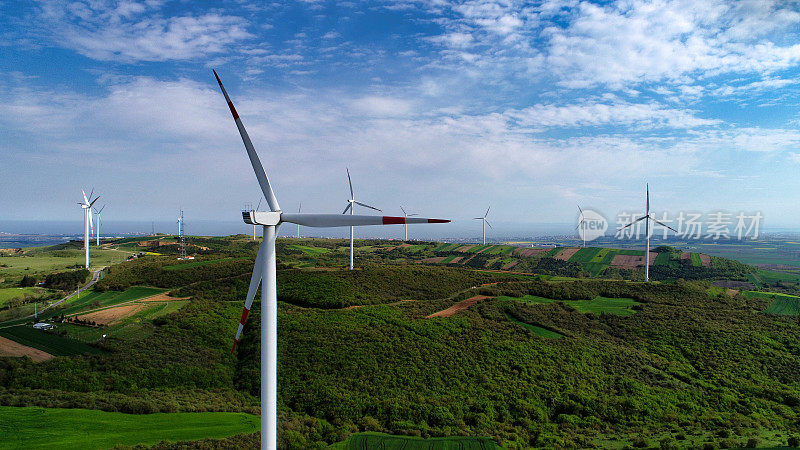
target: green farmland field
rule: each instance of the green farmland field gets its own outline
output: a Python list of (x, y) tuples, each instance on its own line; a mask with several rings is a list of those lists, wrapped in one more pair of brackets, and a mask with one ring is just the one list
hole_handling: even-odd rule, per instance
[[(598, 314), (603, 313), (624, 316), (630, 316), (636, 312), (631, 308), (640, 303), (628, 298), (610, 298), (598, 296), (591, 300), (563, 300), (564, 303), (574, 308), (581, 313), (591, 313)], [(536, 303), (547, 304), (562, 301), (537, 296), (527, 295), (521, 298), (501, 296), (498, 299), (522, 301), (530, 303)]]
[(56, 356), (71, 356), (80, 355), (86, 353), (95, 354), (102, 353), (102, 351), (94, 347), (89, 346), (82, 342), (72, 339), (59, 336), (35, 329), (28, 325), (16, 325), (16, 326), (0, 329), (0, 336), (10, 339), (18, 343), (41, 350)]
[(453, 437), (424, 439), (415, 437), (401, 436), (394, 436), (381, 433), (359, 433), (351, 436), (345, 441), (335, 444), (329, 448), (340, 450), (360, 450), (364, 449), (405, 450), (484, 450), (501, 448), (493, 440), (483, 437)]
[(34, 449), (42, 448), (75, 449), (103, 449), (121, 445), (153, 445), (163, 440), (180, 441), (200, 440), (207, 438), (220, 438), (245, 433), (253, 433), (259, 430), (260, 420), (258, 416), (241, 413), (216, 412), (182, 413), (129, 414), (80, 409), (58, 409), (27, 407), (0, 407), (0, 447)]
[(744, 295), (749, 298), (763, 298), (771, 301), (770, 306), (764, 311), (769, 314), (790, 315), (800, 316), (800, 297), (791, 295), (776, 293), (749, 291), (745, 291)]
[(591, 247), (582, 248), (572, 256), (569, 260), (571, 262), (586, 263), (591, 262), (596, 255), (600, 252), (601, 248)]

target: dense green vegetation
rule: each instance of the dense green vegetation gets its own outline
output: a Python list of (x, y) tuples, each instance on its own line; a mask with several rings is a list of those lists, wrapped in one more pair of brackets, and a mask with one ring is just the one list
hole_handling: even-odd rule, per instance
[(60, 272), (49, 274), (45, 277), (44, 284), (47, 288), (68, 291), (76, 289), (86, 283), (91, 273), (85, 269), (76, 270), (67, 272)]
[(382, 433), (361, 433), (353, 435), (343, 442), (333, 445), (331, 449), (338, 450), (383, 449), (388, 450), (486, 450), (499, 448), (495, 442), (487, 438), (458, 437), (421, 439), (419, 438), (387, 435)]
[[(556, 260), (542, 253), (520, 258), (513, 274), (488, 271), (512, 256), (507, 246), (487, 246), (457, 254), (468, 262), (448, 267), (416, 263), (422, 258), (454, 256), (459, 245), (420, 243), (405, 247), (378, 241), (360, 241), (360, 271), (335, 270), (347, 259), (342, 240), (281, 240), (279, 244), (279, 440), (281, 448), (323, 448), (329, 444), (368, 445), (375, 432), (410, 437), (472, 437), (461, 446), (486, 437), (505, 448), (602, 447), (743, 447), (751, 440), (783, 446), (800, 426), (800, 345), (797, 339), (797, 317), (764, 313), (774, 300), (765, 292), (730, 295), (726, 288), (714, 288), (707, 282), (676, 279), (669, 284), (587, 279), (586, 264), (603, 264), (618, 251), (587, 249), (575, 253), (582, 262)], [(196, 240), (206, 249), (196, 264), (175, 269), (175, 255), (148, 256), (111, 267), (96, 291), (66, 305), (79, 311), (117, 303), (123, 295), (142, 295), (142, 285), (172, 290), (174, 296), (192, 296), (182, 308), (146, 319), (147, 333), (113, 336), (90, 348), (102, 351), (36, 364), (25, 358), (0, 358), (0, 405), (80, 408), (141, 414), (208, 411), (258, 412), (260, 306), (257, 299), (236, 354), (229, 351), (246, 292), (257, 244), (246, 237)], [(701, 279), (712, 273), (738, 276), (749, 267), (712, 259), (712, 268), (695, 267), (690, 259), (676, 260), (671, 249), (659, 253), (665, 270), (694, 266)], [(258, 437), (206, 434), (156, 439), (209, 439), (198, 445), (253, 447)], [(492, 296), (451, 317), (426, 319), (429, 315), (477, 294)], [(159, 443), (156, 448), (184, 448), (195, 444)], [(617, 273), (636, 280), (636, 271)], [(383, 436), (388, 447), (397, 440)]]
[(0, 407), (0, 446), (14, 448), (102, 449), (122, 445), (155, 444), (163, 440), (177, 441), (227, 436), (258, 431), (260, 422), (258, 416), (240, 413), (186, 413), (137, 415), (81, 409), (68, 409)]

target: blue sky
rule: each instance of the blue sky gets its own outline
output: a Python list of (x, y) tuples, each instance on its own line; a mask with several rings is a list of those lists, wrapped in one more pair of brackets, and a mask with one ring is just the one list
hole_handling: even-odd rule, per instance
[(345, 166), (351, 169), (358, 199), (398, 215), (400, 206), (431, 216), (468, 220), (492, 205), (492, 216), (497, 223), (562, 223), (576, 220), (576, 202), (614, 217), (620, 211), (642, 210), (644, 183), (649, 181), (656, 211), (762, 211), (766, 226), (794, 226), (800, 219), (797, 197), (800, 186), (800, 76), (800, 10), (793, 2), (665, 1), (584, 2), (559, 0), (528, 3), (511, 1), (287, 2), (88, 1), (0, 2), (0, 207), (6, 219), (82, 219), (77, 203), (81, 187), (94, 188), (102, 194), (108, 220), (164, 220), (183, 207), (188, 218), (234, 220), (245, 202), (258, 202), (259, 191), (238, 135), (210, 71), (216, 67), (252, 136), (284, 209), (293, 211), (301, 201), (305, 211), (336, 212), (344, 209), (347, 193)]

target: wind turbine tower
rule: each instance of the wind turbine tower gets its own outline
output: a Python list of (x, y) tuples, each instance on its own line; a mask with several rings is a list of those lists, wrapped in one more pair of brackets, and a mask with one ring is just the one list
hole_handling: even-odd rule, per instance
[(257, 254), (243, 312), (234, 342), (233, 351), (242, 331), (256, 292), (263, 277), (261, 325), (261, 449), (275, 450), (277, 446), (277, 298), (276, 273), (276, 254), (275, 247), (278, 228), (284, 222), (313, 227), (329, 227), (402, 224), (407, 222), (412, 223), (446, 223), (450, 220), (380, 216), (332, 214), (288, 214), (281, 211), (277, 199), (259, 158), (235, 108), (215, 71), (214, 73), (238, 129), (259, 184), (269, 206), (270, 211), (244, 211), (243, 216), (245, 223), (262, 226), (264, 237)]
[(84, 211), (84, 237), (85, 259), (85, 267), (89, 269), (89, 251), (90, 229), (90, 225), (93, 230), (92, 218), (92, 214), (91, 210), (93, 205), (99, 198), (99, 196), (90, 201), (93, 194), (93, 189), (90, 193), (88, 199), (84, 190), (82, 190), (83, 202), (78, 202), (78, 203)]
[(618, 230), (620, 231), (640, 221), (645, 220), (646, 247), (645, 260), (645, 282), (649, 282), (649, 262), (650, 258), (649, 254), (650, 244), (650, 220), (677, 233), (677, 230), (657, 220), (650, 215), (649, 188), (649, 182), (646, 186), (646, 214), (623, 227)]
[[(301, 225), (297, 224), (297, 236), (296, 236), (299, 240), (300, 236), (300, 226)], [(301, 213), (302, 205), (302, 203), (300, 203), (298, 209), (298, 214)]]
[[(361, 206), (375, 210), (380, 212), (381, 210), (372, 206), (366, 204), (355, 200), (353, 188), (351, 178), (349, 172), (349, 168), (347, 168), (347, 173), (350, 191), (351, 195), (349, 199), (348, 198), (348, 203), (342, 214), (346, 214), (349, 209), (351, 217), (354, 213), (354, 207), (356, 204)], [(353, 270), (354, 266), (354, 227), (350, 225), (350, 270)]]
[(491, 206), (489, 206), (484, 216), (474, 218), (474, 220), (481, 220), (483, 225), (483, 245), (487, 244), (486, 243), (486, 232), (485, 234), (486, 225), (489, 225), (490, 228), (493, 228), (489, 222), (488, 223), (487, 217)]
[(102, 205), (104, 206), (100, 208), (100, 210), (95, 209), (95, 213), (97, 217), (98, 227), (97, 226), (96, 237), (96, 246), (99, 247), (100, 245), (101, 222), (101, 214), (106, 205)]
[[(418, 214), (408, 214), (402, 206), (401, 207), (401, 211), (402, 209), (405, 218), (411, 217), (414, 216), (418, 216)], [(407, 228), (407, 224), (404, 224), (404, 241), (407, 241), (408, 239)]]
[(580, 206), (578, 204), (578, 207), (580, 215), (578, 226), (575, 228), (578, 229), (582, 227), (583, 246), (585, 249), (586, 243), (586, 226), (587, 222), (584, 216), (584, 214)]

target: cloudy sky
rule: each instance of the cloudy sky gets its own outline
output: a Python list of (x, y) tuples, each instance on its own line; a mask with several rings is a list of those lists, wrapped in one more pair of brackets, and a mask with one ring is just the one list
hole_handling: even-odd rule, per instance
[(542, 1), (320, 1), (278, 2), (268, 5), (238, 1), (62, 1), (24, 2), (0, 0), (0, 208), (5, 219), (81, 219), (78, 202), (81, 186), (101, 192), (109, 220), (161, 220), (173, 217), (180, 206), (194, 219), (236, 220), (245, 202), (257, 202), (260, 193), (236, 129), (210, 70), (219, 72), (259, 152), (284, 210), (340, 212), (348, 194), (345, 167), (352, 172), (357, 198), (395, 215), (401, 206), (430, 216), (466, 219), (480, 215), (490, 203), (496, 223), (567, 223), (576, 220), (576, 203), (613, 215), (642, 208), (644, 184), (649, 181), (657, 211), (761, 211), (768, 226), (794, 226), (800, 219), (800, 87), (800, 8), (791, 1)]

